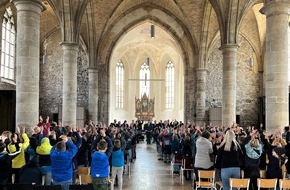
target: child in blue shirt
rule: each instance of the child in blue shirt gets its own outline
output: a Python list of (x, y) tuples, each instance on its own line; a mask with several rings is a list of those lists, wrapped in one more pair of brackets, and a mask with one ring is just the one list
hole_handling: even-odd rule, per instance
[(64, 135), (62, 135), (58, 138), (62, 139), (54, 146), (53, 146), (50, 152), (51, 164), (51, 172), (54, 186), (55, 185), (61, 185), (63, 190), (68, 190), (70, 185), (72, 184), (73, 172), (72, 161), (73, 157), (77, 154), (78, 149), (68, 137)]
[(97, 151), (93, 152), (92, 154), (91, 173), (92, 178), (93, 186), (95, 190), (106, 190), (108, 189), (108, 185), (109, 167), (109, 159), (105, 152), (106, 152), (107, 148), (107, 142), (104, 140), (100, 140), (98, 144), (97, 145)]
[(122, 149), (121, 148), (121, 142), (119, 139), (115, 139), (114, 141), (114, 145), (112, 155), (111, 154), (112, 160), (112, 177), (111, 190), (114, 190), (114, 186), (116, 175), (118, 176), (118, 180), (119, 182), (118, 186), (118, 190), (122, 190), (123, 177), (124, 161), (124, 153)]

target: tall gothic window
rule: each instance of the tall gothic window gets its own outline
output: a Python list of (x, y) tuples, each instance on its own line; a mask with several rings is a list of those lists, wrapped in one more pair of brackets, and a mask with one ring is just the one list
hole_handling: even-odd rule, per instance
[(124, 66), (121, 60), (119, 60), (116, 65), (116, 108), (123, 108), (124, 106)]
[(9, 8), (11, 7), (7, 8), (4, 14), (2, 25), (2, 42), (1, 63), (1, 69), (0, 67), (1, 72), (0, 76), (3, 78), (14, 81), (15, 79), (14, 68), (15, 70), (15, 28), (13, 15), (11, 9)]
[(174, 64), (170, 61), (169, 61), (166, 66), (166, 109), (173, 109), (174, 107)]
[(148, 63), (144, 63), (141, 65), (140, 74), (140, 95), (143, 96), (145, 92), (148, 97), (150, 90), (150, 68)]

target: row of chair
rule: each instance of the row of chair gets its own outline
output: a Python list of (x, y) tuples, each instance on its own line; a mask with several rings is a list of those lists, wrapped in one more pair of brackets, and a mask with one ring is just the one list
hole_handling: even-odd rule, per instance
[[(192, 172), (193, 177), (194, 176), (194, 172), (193, 159), (189, 157), (182, 157), (184, 156), (180, 153), (174, 153), (171, 163), (170, 172), (173, 178), (174, 173), (174, 169), (178, 167), (179, 169), (180, 176), (180, 180), (182, 185), (184, 184), (184, 171), (188, 171)], [(287, 172), (286, 167), (284, 164), (282, 167), (282, 174), (283, 178), (287, 178)], [(260, 170), (260, 178), (266, 178), (266, 170)], [(244, 173), (242, 169), (241, 172), (241, 178), (244, 178)], [(221, 184), (221, 182), (217, 182), (220, 184)]]
[[(195, 183), (196, 187), (196, 190), (199, 188), (211, 188), (216, 189), (217, 183), (221, 188), (222, 186), (220, 182), (215, 182), (215, 170), (199, 170), (198, 173), (198, 179)], [(245, 188), (248, 190), (249, 188), (250, 179), (248, 178), (230, 178), (230, 189), (236, 188), (240, 189), (241, 188)], [(271, 188), (274, 190), (276, 190), (278, 178), (274, 179), (258, 178), (257, 180), (258, 190), (262, 188)], [(290, 179), (280, 179), (279, 182), (279, 186), (281, 190), (288, 189), (290, 189)]]
[(171, 163), (170, 170), (170, 172), (173, 178), (173, 176), (175, 167), (178, 168), (179, 168), (180, 178), (181, 183), (183, 186), (184, 182), (184, 171), (187, 171), (192, 172), (193, 176), (194, 175), (194, 171), (193, 160), (191, 157), (182, 157), (184, 156), (180, 153), (174, 153)]
[[(277, 178), (273, 179), (269, 179), (259, 178), (257, 180), (258, 190), (259, 190), (262, 188), (267, 189), (271, 189), (276, 190), (278, 180)], [(249, 178), (239, 179), (235, 178), (231, 178), (230, 180), (230, 184), (231, 190), (233, 189), (231, 188), (239, 188), (237, 189), (244, 188), (249, 189), (249, 184), (250, 180)], [(279, 186), (280, 190), (290, 189), (290, 179), (280, 179), (279, 182)]]

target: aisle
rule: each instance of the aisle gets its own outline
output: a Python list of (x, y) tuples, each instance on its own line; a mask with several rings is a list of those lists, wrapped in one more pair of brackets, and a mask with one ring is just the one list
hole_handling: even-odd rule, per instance
[[(131, 176), (130, 180), (127, 174), (124, 177), (123, 190), (182, 190), (192, 190), (190, 181), (185, 181), (184, 185), (181, 185), (179, 179), (179, 175), (174, 174), (174, 177), (171, 177), (170, 172), (170, 163), (163, 163), (163, 161), (158, 161), (158, 157), (155, 144), (151, 145), (147, 145), (143, 141), (143, 143), (137, 145), (137, 149), (136, 150), (137, 154), (137, 158), (131, 165)], [(117, 187), (114, 188), (117, 189)]]

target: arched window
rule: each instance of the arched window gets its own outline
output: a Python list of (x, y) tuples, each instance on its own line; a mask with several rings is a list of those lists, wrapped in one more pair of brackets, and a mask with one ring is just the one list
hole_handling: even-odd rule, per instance
[(15, 79), (15, 75), (14, 71), (15, 67), (15, 28), (13, 15), (11, 9), (9, 8), (11, 7), (7, 8), (4, 14), (2, 26), (2, 42), (1, 63), (1, 69), (0, 67), (1, 73), (1, 78), (3, 78), (14, 81)]
[(148, 97), (150, 90), (150, 68), (148, 63), (144, 63), (141, 65), (140, 74), (140, 95), (143, 96), (145, 92)]
[(174, 107), (174, 64), (170, 61), (169, 61), (166, 66), (166, 109), (173, 109)]
[(124, 66), (121, 60), (119, 60), (116, 65), (116, 108), (123, 108), (124, 106)]

